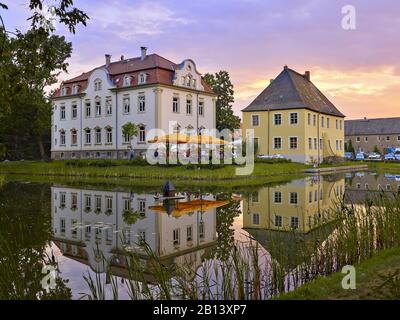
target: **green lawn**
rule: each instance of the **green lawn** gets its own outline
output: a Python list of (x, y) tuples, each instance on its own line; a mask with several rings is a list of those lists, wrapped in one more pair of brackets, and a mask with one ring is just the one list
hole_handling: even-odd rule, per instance
[(79, 177), (114, 178), (135, 178), (158, 179), (189, 180), (209, 181), (224, 180), (246, 180), (258, 178), (269, 178), (278, 177), (282, 179), (286, 175), (301, 174), (308, 166), (297, 163), (256, 163), (252, 174), (248, 176), (239, 176), (234, 173), (237, 166), (229, 165), (215, 169), (205, 168), (198, 169), (193, 167), (182, 166), (172, 167), (165, 167), (145, 165), (126, 165), (126, 161), (120, 165), (105, 167), (84, 166), (80, 167), (70, 166), (66, 162), (60, 161), (47, 162), (31, 161), (17, 162), (4, 162), (0, 163), (0, 173), (5, 174), (34, 175), (48, 176)]
[(395, 173), (400, 173), (400, 162), (368, 162), (368, 165), (371, 170), (374, 170), (383, 172), (383, 171)]
[(341, 285), (344, 274), (339, 272), (326, 277), (320, 277), (292, 292), (280, 296), (276, 299), (287, 300), (287, 299), (298, 300), (317, 300), (340, 299), (400, 299), (400, 276), (396, 273), (400, 271), (400, 248), (393, 248), (377, 253), (373, 258), (366, 260), (355, 266), (356, 270), (356, 290), (344, 290)]

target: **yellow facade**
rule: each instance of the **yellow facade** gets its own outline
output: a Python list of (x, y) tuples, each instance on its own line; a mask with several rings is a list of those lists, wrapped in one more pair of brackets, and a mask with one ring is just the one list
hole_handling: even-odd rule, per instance
[[(289, 109), (285, 110), (261, 111), (249, 111), (243, 112), (243, 130), (253, 129), (255, 138), (258, 142), (258, 154), (274, 155), (279, 154), (291, 159), (292, 161), (305, 163), (322, 162), (323, 158), (335, 155), (340, 157), (344, 157), (344, 118), (320, 113), (306, 109)], [(290, 138), (295, 138), (297, 142), (296, 148), (290, 142)], [(254, 118), (258, 116), (258, 123)], [(293, 120), (297, 117), (297, 124)], [(280, 147), (278, 142), (280, 138)], [(280, 122), (276, 120), (280, 118)]]
[(243, 226), (247, 229), (254, 229), (288, 231), (294, 229), (302, 233), (306, 233), (326, 223), (335, 219), (335, 205), (339, 196), (344, 195), (345, 183), (344, 178), (334, 181), (323, 180), (323, 176), (318, 176), (299, 180), (295, 180), (290, 183), (285, 185), (261, 188), (257, 193), (251, 195), (243, 201)]

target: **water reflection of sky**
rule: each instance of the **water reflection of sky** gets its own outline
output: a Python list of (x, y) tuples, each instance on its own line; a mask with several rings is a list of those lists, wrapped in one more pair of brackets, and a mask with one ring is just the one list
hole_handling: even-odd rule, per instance
[[(285, 246), (285, 235), (294, 229), (306, 238), (317, 228), (335, 219), (333, 209), (337, 195), (341, 196), (346, 192), (353, 202), (362, 202), (367, 193), (382, 192), (393, 192), (399, 190), (400, 182), (396, 175), (371, 173), (370, 172), (308, 177), (275, 186), (266, 185), (252, 192), (243, 191), (231, 195), (220, 192), (204, 194), (200, 197), (199, 193), (181, 192), (183, 199), (179, 200), (179, 205), (173, 203), (174, 210), (154, 211), (149, 208), (159, 208), (163, 203), (153, 198), (154, 193), (115, 191), (92, 187), (88, 188), (82, 187), (78, 188), (55, 185), (51, 186), (51, 223), (53, 231), (52, 249), (58, 263), (61, 277), (69, 280), (67, 286), (72, 289), (73, 299), (79, 299), (84, 294), (89, 292), (87, 283), (82, 278), (89, 272), (94, 278), (97, 270), (104, 281), (107, 274), (96, 266), (96, 249), (98, 245), (108, 260), (117, 263), (116, 274), (120, 288), (120, 300), (129, 298), (124, 288), (126, 275), (123, 271), (123, 255), (115, 249), (127, 249), (132, 250), (143, 256), (137, 244), (138, 239), (144, 238), (161, 259), (166, 266), (190, 266), (195, 271), (209, 266), (222, 241), (228, 241), (233, 234), (235, 243), (246, 246), (250, 237), (257, 240), (260, 246), (260, 256), (275, 259), (274, 252), (270, 252), (270, 240), (279, 236)], [(229, 225), (224, 227), (232, 230), (231, 235), (218, 227), (222, 223), (221, 214), (232, 215)], [(95, 226), (99, 224), (110, 227), (98, 232)], [(73, 229), (73, 221), (82, 225), (78, 230)], [(107, 284), (108, 298), (112, 297), (111, 286)], [(199, 207), (199, 200), (207, 201), (208, 205), (203, 204)], [(294, 247), (287, 244), (292, 253)], [(146, 264), (146, 257), (142, 262)]]

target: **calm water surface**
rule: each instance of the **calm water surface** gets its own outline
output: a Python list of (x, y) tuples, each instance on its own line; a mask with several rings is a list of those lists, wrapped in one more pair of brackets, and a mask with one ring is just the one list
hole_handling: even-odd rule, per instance
[[(144, 266), (149, 263), (145, 252), (139, 244), (145, 242), (167, 267), (176, 268), (183, 266), (197, 272), (209, 266), (211, 262), (224, 256), (232, 245), (246, 245), (250, 239), (255, 239), (265, 259), (277, 259), (279, 263), (293, 263), (296, 259), (296, 243), (291, 243), (290, 236), (294, 230), (306, 241), (318, 226), (328, 225), (335, 219), (333, 209), (339, 197), (346, 193), (354, 202), (362, 203), (367, 192), (374, 192), (379, 190), (398, 191), (400, 183), (400, 176), (378, 174), (367, 172), (308, 177), (279, 185), (267, 185), (247, 192), (228, 193), (216, 189), (211, 193), (194, 190), (176, 190), (182, 199), (166, 202), (155, 199), (154, 195), (161, 191), (162, 186), (143, 189), (135, 185), (131, 189), (114, 187), (76, 186), (60, 184), (40, 184), (9, 181), (0, 188), (1, 254), (3, 259), (0, 275), (1, 297), (6, 298), (10, 291), (18, 295), (32, 298), (41, 288), (43, 251), (47, 260), (57, 263), (59, 277), (56, 298), (80, 299), (90, 290), (83, 276), (99, 274), (108, 284), (106, 288), (111, 296), (108, 277), (110, 272), (117, 278), (121, 298), (129, 298), (124, 288), (128, 274), (126, 269), (124, 251), (135, 252)], [(287, 251), (286, 262), (280, 261), (271, 242), (277, 236), (280, 240), (280, 250)], [(151, 283), (157, 280), (149, 271), (144, 277)], [(327, 226), (323, 236), (328, 238), (333, 229)], [(104, 259), (109, 264), (110, 270), (103, 264)]]

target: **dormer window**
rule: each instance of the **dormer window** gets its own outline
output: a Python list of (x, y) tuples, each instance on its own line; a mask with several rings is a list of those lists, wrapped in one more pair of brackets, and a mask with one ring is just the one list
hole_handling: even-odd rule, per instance
[(61, 90), (61, 95), (64, 96), (67, 94), (67, 87), (62, 87)]
[(78, 94), (79, 85), (78, 87), (78, 85), (74, 85), (73, 88), (73, 93), (74, 95)]
[(98, 80), (95, 80), (94, 85), (94, 90), (97, 91), (101, 91), (102, 87), (101, 88), (102, 84), (102, 83), (100, 79), (96, 79)]
[(146, 74), (147, 73), (140, 73), (139, 76), (139, 84), (143, 84), (146, 83), (146, 77), (147, 79)]
[(125, 76), (124, 79), (124, 86), (130, 86), (131, 84), (131, 77), (129, 76)]

